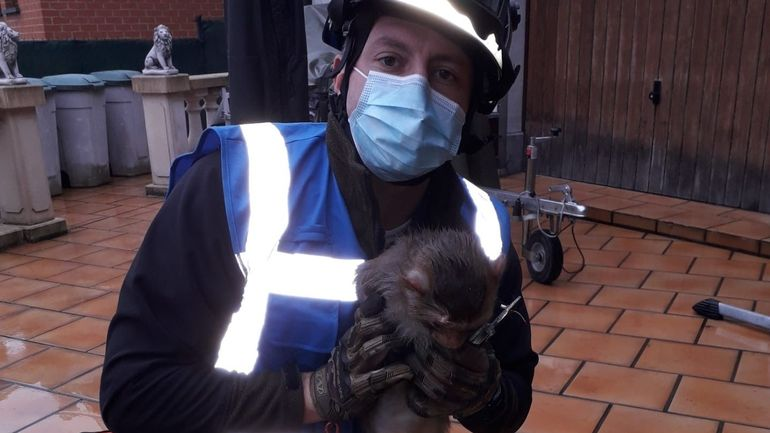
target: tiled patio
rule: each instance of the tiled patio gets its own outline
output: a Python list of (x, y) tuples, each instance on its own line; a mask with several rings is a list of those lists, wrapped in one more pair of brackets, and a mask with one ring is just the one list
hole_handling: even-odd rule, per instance
[[(549, 195), (547, 189), (549, 185), (569, 182), (576, 197), (589, 208), (589, 218), (595, 221), (637, 229), (652, 233), (688, 240), (761, 256), (770, 257), (770, 214), (754, 212), (651, 194), (553, 178), (545, 176), (538, 176), (537, 187), (538, 194), (545, 196)], [(503, 189), (522, 191), (525, 177), (521, 174), (502, 179)], [(561, 199), (560, 195), (552, 194), (554, 198)]]
[[(580, 220), (575, 231), (587, 261), (585, 271), (575, 275), (565, 273), (550, 287), (525, 280), (524, 292), (533, 323), (533, 347), (542, 354), (535, 380), (534, 406), (522, 432), (535, 433), (687, 432), (692, 433), (770, 433), (770, 334), (726, 322), (708, 321), (694, 315), (690, 306), (704, 298), (714, 296), (733, 305), (770, 315), (770, 260), (735, 250), (761, 252), (770, 237), (770, 216), (684, 202), (661, 197), (574, 183), (576, 199), (591, 206), (591, 217), (601, 221), (646, 228), (646, 232)], [(108, 322), (115, 308), (121, 281), (145, 232), (162, 200), (143, 196), (147, 177), (114, 180), (111, 185), (94, 189), (68, 190), (54, 201), (58, 215), (66, 218), (71, 230), (68, 235), (40, 243), (22, 245), (0, 253), (0, 432), (75, 432), (103, 430), (98, 408), (98, 386)], [(569, 230), (562, 234), (567, 269), (575, 269), (580, 261)], [(718, 244), (726, 239), (731, 250), (670, 238), (665, 233)], [(505, 187), (520, 191), (521, 175), (503, 180)], [(543, 188), (552, 180), (538, 179)]]

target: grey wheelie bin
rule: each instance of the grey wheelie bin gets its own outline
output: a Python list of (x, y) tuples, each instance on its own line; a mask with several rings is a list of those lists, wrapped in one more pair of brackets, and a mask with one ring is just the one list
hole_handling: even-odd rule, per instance
[(46, 175), (48, 179), (50, 192), (52, 196), (58, 195), (62, 193), (61, 169), (56, 119), (56, 107), (53, 93), (54, 87), (37, 78), (26, 78), (29, 84), (43, 86), (46, 101), (45, 104), (36, 107), (36, 112), (45, 166)]
[(109, 182), (109, 159), (107, 141), (104, 86), (104, 82), (91, 75), (77, 74), (65, 74), (43, 77), (43, 81), (54, 86), (57, 115), (57, 127), (64, 184), (73, 187), (91, 187)]
[(131, 85), (131, 77), (141, 73), (137, 71), (121, 70), (94, 72), (90, 74), (105, 82), (106, 114), (110, 168), (112, 176), (132, 176), (149, 173), (150, 169), (148, 144), (141, 96), (133, 91)]

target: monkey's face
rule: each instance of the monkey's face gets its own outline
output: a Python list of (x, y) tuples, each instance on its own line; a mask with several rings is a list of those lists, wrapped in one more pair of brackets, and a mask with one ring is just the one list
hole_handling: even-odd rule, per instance
[(491, 319), (497, 297), (497, 288), (506, 263), (504, 255), (492, 261), (484, 252), (475, 234), (457, 230), (442, 230), (424, 230), (411, 233), (397, 240), (393, 246), (374, 259), (367, 261), (359, 267), (356, 279), (358, 297), (362, 300), (376, 292), (386, 299), (383, 315), (391, 323), (397, 324), (397, 334), (417, 347), (424, 348), (435, 343), (450, 349), (455, 349), (462, 346), (474, 332)]
[(493, 313), (499, 279), (505, 259), (502, 257), (497, 261), (491, 263), (481, 259), (476, 266), (443, 267), (440, 272), (429, 272), (436, 267), (415, 267), (405, 274), (408, 309), (412, 318), (419, 321), (428, 330), (431, 340), (448, 349), (459, 349), (473, 333), (490, 320)]

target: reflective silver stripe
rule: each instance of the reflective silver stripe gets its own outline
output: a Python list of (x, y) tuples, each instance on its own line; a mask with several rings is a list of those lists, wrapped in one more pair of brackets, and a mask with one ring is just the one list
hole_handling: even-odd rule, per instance
[[(364, 260), (338, 259), (322, 256), (277, 252), (277, 246), (289, 222), (288, 195), (291, 177), (285, 140), (273, 124), (252, 124), (241, 126), (247, 149), (249, 166), (249, 197), (251, 208), (245, 251), (237, 257), (245, 269), (246, 281), (241, 307), (232, 317), (221, 343), (215, 368), (247, 374), (253, 370), (258, 358), (259, 341), (266, 318), (268, 297), (273, 294), (310, 299), (347, 301), (357, 300), (354, 281), (356, 269)], [(488, 195), (470, 182), (465, 181), (466, 189), (477, 210), (474, 229), (486, 254), (494, 261), (502, 252), (502, 245), (496, 211)]]
[(266, 317), (267, 303), (270, 294), (325, 300), (356, 301), (354, 278), (356, 269), (364, 260), (347, 260), (302, 254), (289, 254), (276, 251), (278, 243), (288, 224), (288, 195), (290, 183), (290, 172), (285, 141), (276, 127), (271, 124), (253, 124), (240, 126), (247, 145), (249, 168), (249, 197), (251, 208), (245, 251), (238, 256), (246, 271), (246, 282), (240, 309), (233, 315), (221, 343), (215, 368), (247, 374), (252, 371), (258, 358), (259, 341)]
[(357, 267), (364, 261), (360, 259), (339, 259), (328, 257), (303, 254), (290, 254), (279, 252), (273, 254), (269, 261), (269, 268), (262, 279), (272, 294), (322, 300), (334, 300), (346, 302), (353, 302), (357, 300), (354, 279)]
[(364, 260), (347, 260), (301, 254), (289, 254), (276, 252), (266, 261), (256, 263), (252, 261), (246, 280), (242, 302), (240, 308), (233, 316), (221, 343), (215, 368), (247, 374), (253, 370), (259, 355), (258, 346), (266, 318), (267, 303), (270, 294), (321, 300), (331, 300), (352, 302), (356, 300), (355, 287), (353, 279), (357, 268)]
[(464, 179), (463, 180), (469, 195), (476, 208), (475, 222), (474, 231), (479, 239), (483, 250), (490, 260), (496, 260), (503, 252), (503, 246), (500, 229), (500, 224), (495, 207), (489, 195), (484, 191), (476, 186), (468, 180)]

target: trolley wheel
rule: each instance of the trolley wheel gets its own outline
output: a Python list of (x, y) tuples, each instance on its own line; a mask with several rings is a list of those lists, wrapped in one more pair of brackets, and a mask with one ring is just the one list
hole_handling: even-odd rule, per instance
[(527, 268), (532, 279), (542, 284), (548, 284), (557, 279), (561, 272), (563, 264), (563, 249), (560, 240), (549, 231), (548, 235), (540, 230), (535, 230), (528, 238), (525, 248), (529, 253), (527, 257)]

